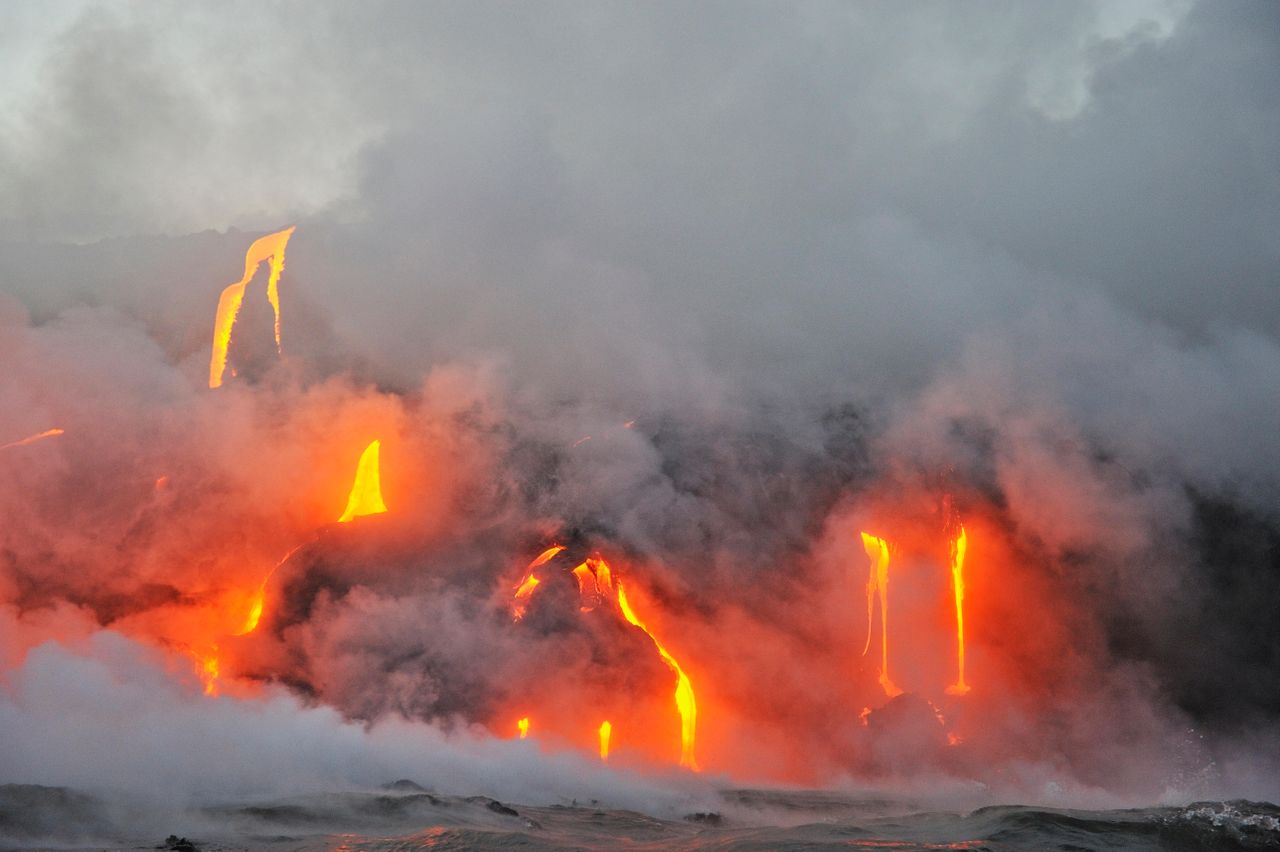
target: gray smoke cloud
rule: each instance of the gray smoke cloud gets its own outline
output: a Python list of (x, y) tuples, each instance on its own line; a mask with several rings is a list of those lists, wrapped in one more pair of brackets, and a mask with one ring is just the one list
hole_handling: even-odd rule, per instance
[[(257, 568), (313, 534), (322, 494), (350, 470), (340, 451), (374, 421), (399, 439), (411, 533), (346, 565), (322, 542), (282, 570), (273, 587), (292, 607), (261, 640), (262, 677), (281, 677), (307, 699), (367, 722), (401, 715), (440, 723), (498, 705), (543, 654), (565, 658), (606, 634), (565, 632), (551, 603), (527, 649), (487, 607), (524, 555), (555, 536), (622, 551), (687, 625), (690, 648), (762, 633), (770, 638), (712, 671), (721, 706), (760, 708), (735, 720), (760, 746), (738, 777), (786, 772), (788, 739), (768, 724), (790, 712), (788, 692), (758, 696), (760, 672), (812, 698), (798, 714), (831, 744), (824, 772), (880, 771), (911, 756), (868, 751), (850, 730), (857, 686), (829, 686), (848, 659), (819, 649), (860, 643), (857, 528), (884, 520), (887, 501), (920, 516), (943, 480), (973, 517), (994, 518), (1024, 585), (1058, 606), (1041, 647), (1066, 656), (1050, 671), (1029, 653), (988, 652), (1013, 684), (1035, 683), (1053, 700), (998, 703), (1002, 736), (974, 747), (1023, 766), (1028, 785), (1050, 777), (1151, 798), (1192, 788), (1276, 797), (1276, 775), (1240, 743), (1274, 742), (1280, 516), (1280, 302), (1274, 298), (1280, 224), (1280, 14), (1272, 4), (1155, 1), (1056, 5), (655, 3), (447, 4), (18, 4), (0, 59), (0, 442), (59, 424), (67, 440), (6, 459), (3, 596), (13, 616), (10, 664), (71, 610), (101, 625), (148, 617), (146, 603), (174, 604), (209, 575), (256, 582)], [(254, 235), (296, 222), (283, 285), (286, 364), (261, 367), (246, 353), (246, 382), (213, 400), (201, 391), (214, 304)], [(990, 610), (1039, 635), (1011, 591)], [(235, 545), (197, 566), (182, 554), (212, 549), (232, 527)], [(262, 305), (246, 304), (244, 338), (266, 329)], [(110, 500), (126, 472), (137, 488), (130, 501)], [(200, 506), (218, 520), (171, 526)], [(52, 783), (82, 783), (93, 775), (74, 766)], [(107, 584), (78, 566), (117, 564)], [(483, 661), (481, 676), (449, 667), (459, 658)], [(178, 490), (151, 493), (163, 473)]]

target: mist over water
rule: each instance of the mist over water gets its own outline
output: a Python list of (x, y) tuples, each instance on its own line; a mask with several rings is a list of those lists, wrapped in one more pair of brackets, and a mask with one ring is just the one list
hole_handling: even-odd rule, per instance
[[(56, 427), (65, 433), (0, 454), (0, 782), (63, 786), (175, 808), (416, 780), (439, 792), (545, 805), (592, 799), (669, 818), (719, 806), (712, 791), (731, 785), (874, 786), (949, 800), (1110, 807), (1238, 797), (1280, 800), (1280, 622), (1280, 298), (1280, 13), (1268, 3), (1169, 2), (1025, 7), (718, 4), (341, 4), (196, 6), (78, 3), (18, 5), (0, 68), (0, 445)], [(595, 552), (605, 556), (698, 691), (700, 777), (680, 772), (670, 673), (647, 640), (602, 605), (587, 613), (568, 569)], [(205, 387), (214, 307), (256, 236), (296, 224), (280, 286), (283, 358), (276, 357), (262, 269), (248, 289), (230, 351), (238, 374), (215, 392)], [(891, 706), (878, 683), (878, 634), (867, 657), (864, 530), (892, 541), (893, 676), (909, 697)], [(968, 697), (944, 694), (955, 675), (947, 547), (957, 521), (969, 531)], [(380, 438), (387, 514), (336, 527), (361, 448)], [(530, 558), (555, 541), (569, 548), (522, 621), (512, 624), (508, 598)], [(216, 644), (224, 694), (207, 698), (190, 662)], [(261, 583), (267, 602), (260, 630), (234, 637), (234, 617)], [(614, 714), (614, 762), (601, 768), (591, 738), (605, 711)], [(546, 741), (515, 740), (515, 719), (533, 713)]]

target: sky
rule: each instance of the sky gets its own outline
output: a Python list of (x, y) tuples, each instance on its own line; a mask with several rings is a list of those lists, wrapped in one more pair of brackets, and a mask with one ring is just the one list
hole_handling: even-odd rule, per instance
[(424, 267), (393, 282), (427, 297), (482, 283), (568, 302), (570, 295), (623, 314), (657, 303), (692, 316), (674, 335), (707, 334), (712, 346), (762, 325), (785, 355), (808, 353), (777, 328), (795, 324), (824, 337), (849, 324), (866, 338), (911, 318), (948, 338), (1023, 299), (1036, 284), (1057, 291), (1099, 291), (1124, 308), (1197, 339), (1226, 324), (1274, 336), (1280, 329), (1273, 287), (1278, 219), (1275, 12), (1266, 2), (1212, 6), (1170, 1), (1036, 6), (997, 3), (977, 11), (954, 4), (574, 4), (288, 4), (195, 5), (40, 3), (11, 6), (1, 67), (5, 103), (0, 160), (0, 238), (24, 242), (276, 227), (283, 222), (345, 223), (388, 240), (376, 249)]

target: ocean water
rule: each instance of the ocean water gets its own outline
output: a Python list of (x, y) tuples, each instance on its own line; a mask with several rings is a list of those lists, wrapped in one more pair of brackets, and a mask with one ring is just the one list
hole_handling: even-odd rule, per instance
[(464, 849), (583, 850), (796, 850), (821, 849), (918, 850), (1203, 850), (1280, 849), (1280, 806), (1242, 801), (1197, 803), (1185, 806), (1118, 810), (1070, 810), (1011, 805), (988, 806), (966, 811), (927, 810), (903, 799), (848, 796), (830, 792), (727, 790), (720, 794), (725, 808), (665, 819), (583, 803), (532, 807), (485, 798), (441, 796), (406, 781), (384, 789), (312, 795), (248, 804), (218, 805), (167, 818), (183, 833), (162, 834), (153, 814), (123, 812), (92, 797), (59, 788), (18, 785), (0, 786), (0, 848), (13, 849), (328, 850), (460, 850)]

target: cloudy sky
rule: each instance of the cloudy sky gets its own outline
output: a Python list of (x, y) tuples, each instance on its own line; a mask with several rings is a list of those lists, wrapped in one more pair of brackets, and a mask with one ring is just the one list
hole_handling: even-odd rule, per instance
[[(236, 269), (243, 239), (166, 250), (156, 241), (48, 251), (45, 243), (301, 226), (290, 252), (292, 299), (314, 307), (347, 346), (409, 383), (444, 357), (497, 357), (516, 381), (553, 395), (620, 394), (641, 408), (779, 392), (870, 393), (919, 386), (986, 346), (1009, 346), (1012, 362), (1040, 361), (1029, 382), (1051, 381), (1085, 407), (1102, 398), (1116, 421), (1174, 408), (1196, 409), (1168, 428), (1192, 440), (1234, 406), (1242, 419), (1274, 423), (1280, 325), (1280, 167), (1280, 14), (1272, 3), (1129, 0), (1054, 4), (858, 3), (295, 3), (191, 4), (48, 2), (10, 5), (0, 47), (0, 269), (7, 289), (44, 317), (77, 300), (114, 303), (137, 315), (179, 301), (184, 357), (200, 347), (222, 270)], [(1213, 441), (1248, 448), (1232, 465), (1280, 468), (1279, 449), (1242, 434)]]
[(424, 265), (398, 284), (426, 292), (470, 285), (574, 294), (595, 302), (671, 303), (713, 339), (799, 323), (824, 336), (851, 322), (862, 335), (914, 318), (947, 336), (1031, 296), (1036, 287), (1100, 291), (1127, 308), (1195, 336), (1223, 323), (1280, 334), (1280, 307), (1273, 295), (1280, 216), (1277, 10), (1269, 3), (1195, 4), (1184, 0), (1129, 0), (1115, 3), (939, 4), (550, 3), (192, 4), (41, 2), (11, 4), (0, 44), (0, 238), (89, 242), (112, 236), (276, 227), (283, 222), (340, 222), (386, 233), (388, 251)]

